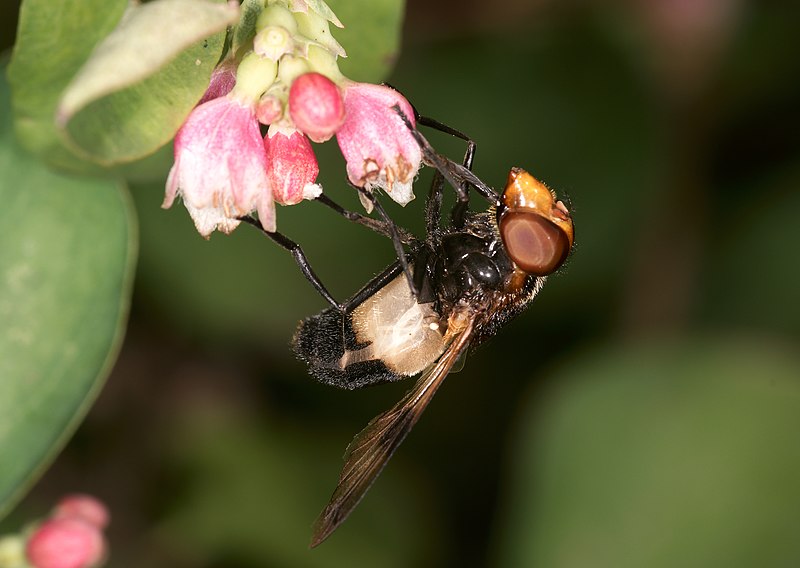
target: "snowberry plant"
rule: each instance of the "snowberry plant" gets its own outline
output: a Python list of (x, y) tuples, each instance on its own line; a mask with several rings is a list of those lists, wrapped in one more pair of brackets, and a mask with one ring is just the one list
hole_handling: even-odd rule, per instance
[(347, 175), (354, 185), (370, 190), (381, 188), (398, 203), (407, 204), (413, 197), (411, 186), (422, 161), (419, 147), (394, 107), (399, 107), (413, 125), (414, 111), (402, 95), (390, 87), (353, 81), (342, 74), (336, 60), (346, 53), (330, 32), (330, 24), (343, 25), (323, 2), (290, 1), (269, 3), (256, 17), (252, 40), (227, 56), (215, 71), (203, 100), (190, 114), (175, 138), (175, 161), (169, 176), (164, 206), (168, 208), (179, 194), (203, 237), (218, 229), (229, 234), (240, 222), (240, 218), (256, 211), (265, 230), (276, 231), (275, 203), (290, 205), (318, 197), (322, 190), (315, 182), (319, 169), (310, 141), (321, 143), (335, 136), (347, 163)]
[[(22, 0), (14, 49), (0, 76), (0, 230), (3, 236), (0, 252), (0, 448), (0, 518), (10, 511), (60, 450), (92, 404), (116, 358), (124, 333), (137, 253), (137, 226), (128, 191), (129, 180), (158, 182), (166, 193), (148, 197), (148, 209), (182, 203), (201, 235), (234, 230), (244, 215), (256, 216), (265, 230), (274, 231), (280, 222), (279, 206), (299, 205), (321, 193), (315, 145), (338, 144), (347, 166), (338, 177), (368, 191), (380, 188), (401, 204), (412, 199), (411, 183), (420, 165), (419, 151), (393, 106), (399, 107), (413, 123), (413, 109), (399, 93), (380, 84), (397, 50), (402, 0), (348, 0), (337, 7), (339, 17), (321, 0), (149, 0)], [(99, 522), (55, 513), (25, 539), (4, 539), (0, 554), (45, 567), (54, 546), (77, 551), (74, 566), (96, 565), (106, 556)]]

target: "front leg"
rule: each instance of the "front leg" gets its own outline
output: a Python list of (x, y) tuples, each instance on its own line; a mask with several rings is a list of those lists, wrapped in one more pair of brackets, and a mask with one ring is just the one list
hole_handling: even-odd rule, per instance
[[(328, 207), (344, 217), (348, 220), (366, 227), (388, 238), (393, 238), (393, 231), (395, 232), (402, 243), (412, 246), (419, 240), (411, 233), (393, 223), (374, 219), (357, 212), (351, 211), (344, 208), (335, 202), (325, 194), (321, 193), (315, 200)], [(394, 229), (390, 226), (393, 225)]]
[(440, 171), (444, 177), (454, 188), (458, 195), (460, 201), (468, 201), (466, 186), (471, 186), (492, 205), (499, 205), (499, 197), (496, 191), (487, 185), (466, 167), (453, 161), (435, 151), (430, 144), (424, 137), (411, 123), (399, 107), (395, 105), (395, 110), (408, 128), (420, 147), (422, 152), (424, 162)]
[(261, 225), (260, 221), (250, 216), (243, 216), (241, 220), (259, 229), (262, 233), (284, 249), (290, 252), (294, 258), (303, 275), (320, 295), (335, 309), (340, 312), (345, 312), (346, 304), (341, 304), (335, 300), (312, 269), (308, 260), (300, 245), (279, 232), (270, 232), (265, 230)]

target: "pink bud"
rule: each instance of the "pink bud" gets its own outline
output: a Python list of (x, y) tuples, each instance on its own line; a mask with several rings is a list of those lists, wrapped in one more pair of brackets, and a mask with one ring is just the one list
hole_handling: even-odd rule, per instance
[(26, 548), (27, 559), (34, 568), (88, 568), (96, 564), (104, 556), (105, 546), (101, 532), (96, 526), (76, 518), (60, 518), (46, 521), (37, 528), (28, 541)]
[(289, 113), (297, 128), (315, 142), (323, 142), (331, 138), (342, 124), (345, 118), (345, 109), (339, 89), (330, 79), (318, 73), (306, 73), (296, 78), (292, 83), (289, 94)]
[(304, 135), (296, 130), (286, 130), (272, 126), (264, 140), (267, 158), (267, 176), (270, 183), (275, 201), (283, 205), (292, 205), (298, 203), (304, 199), (313, 199), (321, 193), (321, 188), (314, 183), (319, 172), (317, 161), (310, 143)]
[(53, 512), (53, 518), (75, 518), (83, 520), (100, 529), (105, 528), (109, 522), (109, 512), (105, 505), (97, 499), (89, 495), (79, 494), (75, 494), (66, 496), (58, 503)]
[(386, 86), (363, 83), (352, 83), (345, 88), (344, 100), (346, 119), (337, 133), (337, 141), (346, 160), (348, 176), (353, 184), (368, 189), (381, 188), (397, 203), (404, 205), (414, 198), (412, 184), (420, 166), (422, 157), (419, 145), (395, 109), (399, 107), (411, 123), (415, 124), (413, 109), (406, 99), (398, 92)]
[(275, 95), (265, 94), (260, 99), (256, 108), (256, 115), (259, 122), (265, 125), (269, 125), (280, 119), (283, 114), (283, 104)]

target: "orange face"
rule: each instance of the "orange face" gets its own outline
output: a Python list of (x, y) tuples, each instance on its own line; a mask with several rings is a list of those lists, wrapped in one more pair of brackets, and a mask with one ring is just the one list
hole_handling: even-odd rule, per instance
[(563, 202), (557, 200), (553, 192), (527, 172), (520, 168), (512, 168), (497, 213), (500, 234), (507, 253), (520, 270), (536, 276), (545, 276), (557, 270), (566, 259), (574, 243), (574, 228), (570, 214)]

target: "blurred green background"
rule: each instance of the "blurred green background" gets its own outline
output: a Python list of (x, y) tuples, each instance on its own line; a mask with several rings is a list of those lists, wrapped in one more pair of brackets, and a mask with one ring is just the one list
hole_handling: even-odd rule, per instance
[[(120, 359), (100, 399), (57, 462), (4, 526), (43, 514), (61, 493), (79, 490), (95, 493), (112, 508), (111, 566), (211, 568), (366, 566), (633, 567), (800, 566), (800, 262), (800, 35), (800, 4), (727, 0), (514, 1), (502, 3), (412, 0), (408, 5), (402, 51), (390, 80), (421, 112), (466, 132), (478, 142), (475, 172), (492, 186), (501, 186), (511, 165), (524, 167), (572, 200), (577, 247), (569, 264), (551, 279), (532, 307), (472, 356), (463, 371), (450, 377), (425, 415), (351, 519), (319, 549), (307, 550), (311, 524), (336, 484), (344, 449), (355, 432), (401, 397), (410, 383), (344, 393), (313, 382), (287, 346), (297, 321), (325, 307), (285, 253), (246, 227), (206, 242), (197, 235), (183, 207), (162, 211), (163, 178), (134, 180), (131, 187), (140, 219), (141, 252), (129, 332)], [(279, 210), (280, 229), (303, 245), (315, 268), (336, 296), (344, 299), (394, 258), (389, 243), (311, 203)], [(334, 198), (356, 208), (335, 143), (318, 146), (324, 187)], [(388, 205), (398, 222), (420, 232), (428, 171), (419, 179), (418, 199), (404, 210)], [(455, 158), (464, 144), (431, 132), (432, 144)], [(13, 17), (3, 21), (3, 49), (13, 43)]]

